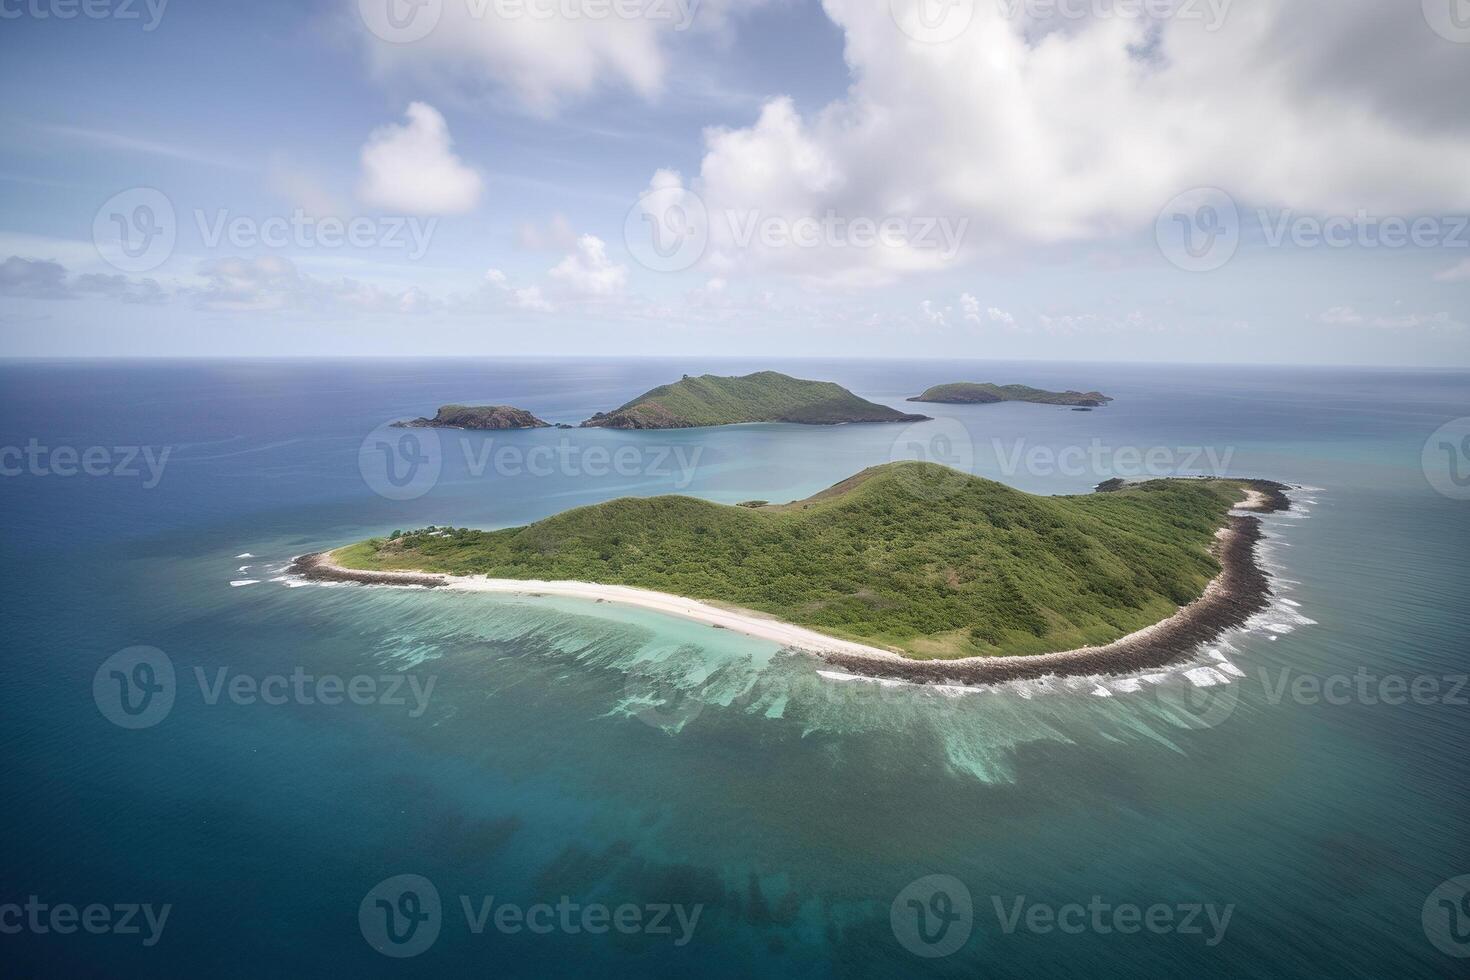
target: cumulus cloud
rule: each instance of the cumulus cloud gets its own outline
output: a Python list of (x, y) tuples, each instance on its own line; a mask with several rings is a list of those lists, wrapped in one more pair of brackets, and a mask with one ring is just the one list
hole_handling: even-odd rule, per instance
[(233, 257), (204, 263), (198, 271), (204, 285), (190, 290), (197, 307), (213, 312), (236, 313), (265, 313), (287, 311), (386, 313), (417, 313), (426, 311), (434, 305), (428, 296), (416, 287), (400, 291), (390, 290), (347, 277), (324, 279), (302, 274), (289, 259), (274, 254), (252, 258)]
[[(845, 34), (845, 54), (854, 78), (846, 97), (804, 118), (787, 99), (772, 99), (749, 127), (710, 130), (699, 176), (691, 185), (717, 217), (730, 208), (793, 215), (968, 219), (983, 244), (1053, 244), (1147, 233), (1168, 201), (1192, 187), (1222, 187), (1244, 207), (1276, 207), (1323, 214), (1449, 212), (1470, 208), (1470, 117), (1454, 107), (1465, 81), (1463, 55), (1394, 5), (1318, 0), (1271, 0), (1233, 5), (1217, 31), (1201, 20), (1109, 16), (1040, 23), (1007, 14), (1026, 5), (975, 3), (970, 28), (948, 44), (917, 44), (896, 27), (887, 2), (826, 0), (823, 7)], [(819, 247), (788, 252), (786, 269), (876, 283), (903, 272), (944, 267), (944, 254), (911, 245), (900, 248)], [(1361, 72), (1363, 50), (1398, 67), (1392, 78)], [(712, 217), (711, 242), (718, 246), (718, 220)]]
[(67, 272), (64, 266), (54, 261), (27, 259), (17, 256), (9, 256), (0, 266), (0, 294), (17, 297), (51, 299), (67, 298), (70, 294), (66, 284)]
[(351, 8), (352, 34), (366, 43), (369, 62), (378, 75), (404, 78), (449, 92), (480, 92), (490, 96), (507, 96), (532, 112), (550, 115), (566, 101), (609, 89), (629, 91), (648, 99), (662, 92), (671, 67), (670, 49), (697, 36), (727, 36), (731, 15), (760, 5), (766, 0), (647, 0), (635, 6), (638, 16), (616, 16), (626, 4), (603, 5), (604, 16), (593, 15), (594, 4), (576, 5), (579, 16), (535, 16), (535, 10), (552, 9), (554, 5), (536, 0), (516, 5), (448, 0), (441, 5), (421, 7), (414, 17), (436, 18), (427, 34), (411, 43), (394, 43), (362, 29), (357, 10), (359, 0), (341, 0)]
[(124, 275), (88, 273), (72, 276), (62, 264), (51, 260), (29, 259), (12, 255), (0, 264), (0, 295), (24, 298), (65, 300), (91, 296), (114, 299), (125, 303), (152, 304), (165, 302), (168, 296), (158, 283), (151, 279), (132, 279)]
[[(498, 296), (498, 302), (506, 303), (512, 308), (526, 311), (547, 313), (556, 311), (554, 304), (545, 298), (540, 287), (535, 285), (520, 287), (513, 285), (510, 279), (502, 270), (491, 268), (484, 274), (484, 280), (489, 289), (489, 295)], [(479, 299), (484, 299), (487, 294), (482, 292)]]
[(1351, 306), (1336, 306), (1318, 315), (1319, 322), (1333, 326), (1368, 327), (1387, 330), (1414, 330), (1419, 329), (1442, 330), (1462, 330), (1465, 325), (1445, 311), (1433, 313), (1397, 313), (1370, 315), (1361, 313)]
[(949, 326), (948, 317), (951, 311), (950, 307), (938, 308), (931, 300), (922, 300), (919, 306), (921, 316), (927, 323), (943, 327)]
[(390, 124), (374, 130), (361, 152), (362, 175), (358, 190), (359, 198), (371, 205), (410, 214), (447, 214), (467, 212), (477, 206), (482, 188), (481, 176), (455, 156), (447, 122), (437, 110), (424, 102), (413, 102), (408, 107), (404, 125)]
[(520, 248), (532, 251), (554, 250), (567, 251), (576, 247), (577, 236), (570, 221), (565, 214), (556, 213), (544, 227), (531, 222), (524, 222), (517, 226), (516, 243)]
[(1434, 279), (1439, 282), (1465, 282), (1470, 281), (1470, 259), (1466, 259), (1456, 265), (1436, 273)]
[(960, 301), (964, 319), (968, 322), (978, 325), (989, 323), (997, 324), (1013, 329), (1017, 327), (1017, 321), (1011, 313), (993, 306), (983, 309), (979, 299), (970, 293), (962, 293)]
[(616, 264), (608, 257), (605, 242), (592, 235), (583, 235), (577, 241), (576, 249), (550, 271), (549, 276), (573, 295), (584, 297), (609, 297), (621, 293), (626, 284), (628, 269), (624, 266)]

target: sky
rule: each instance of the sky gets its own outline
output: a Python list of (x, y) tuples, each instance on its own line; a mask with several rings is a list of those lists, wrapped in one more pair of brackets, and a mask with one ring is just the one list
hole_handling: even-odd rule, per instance
[(10, 96), (0, 110), (0, 356), (772, 355), (1470, 366), (1470, 0), (336, 0), (0, 0), (0, 79)]

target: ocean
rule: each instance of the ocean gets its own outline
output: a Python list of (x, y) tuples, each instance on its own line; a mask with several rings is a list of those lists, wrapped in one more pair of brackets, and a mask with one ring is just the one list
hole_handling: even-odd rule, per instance
[[(222, 975), (752, 976), (1441, 977), (1463, 972), (1470, 949), (1470, 691), (1467, 687), (1470, 511), (1470, 374), (1453, 371), (984, 362), (977, 361), (461, 360), (0, 362), (0, 577), (5, 804), (0, 866), (0, 951), (10, 975)], [(500, 528), (620, 496), (683, 493), (725, 503), (803, 498), (873, 464), (930, 458), (1040, 494), (1084, 493), (1108, 477), (1230, 474), (1292, 483), (1294, 511), (1266, 517), (1262, 554), (1278, 593), (1272, 609), (1186, 664), (1147, 678), (1075, 679), (963, 691), (852, 679), (803, 654), (691, 622), (580, 600), (302, 583), (283, 575), (292, 556), (424, 524)], [(455, 402), (509, 404), (569, 425), (682, 375), (761, 369), (838, 382), (867, 398), (937, 417), (915, 426), (746, 426), (673, 432), (544, 429), (509, 433), (434, 432), (409, 445), (383, 424)], [(1041, 405), (908, 406), (903, 399), (933, 384), (963, 379), (1104, 391), (1117, 401), (1092, 413)]]

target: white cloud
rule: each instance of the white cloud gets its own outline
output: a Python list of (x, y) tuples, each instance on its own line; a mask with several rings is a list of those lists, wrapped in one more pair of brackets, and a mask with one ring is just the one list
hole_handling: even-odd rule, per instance
[(66, 300), (92, 297), (112, 299), (131, 304), (159, 304), (167, 301), (168, 295), (154, 279), (136, 279), (117, 274), (86, 273), (73, 275), (61, 263), (51, 260), (32, 259), (11, 255), (0, 263), (0, 295), (28, 299)]
[(1465, 282), (1470, 281), (1470, 259), (1466, 259), (1456, 265), (1435, 274), (1434, 279), (1439, 282)]
[[(391, 43), (364, 29), (358, 17), (358, 0), (341, 0), (349, 9), (351, 35), (365, 41), (371, 66), (379, 75), (399, 77), (449, 92), (480, 92), (493, 97), (507, 96), (534, 113), (550, 114), (566, 101), (585, 97), (605, 89), (629, 91), (648, 99), (663, 91), (670, 71), (672, 48), (691, 45), (694, 35), (713, 37), (717, 43), (728, 35), (731, 15), (762, 5), (766, 0), (647, 0), (635, 6), (638, 16), (617, 16), (627, 3), (557, 5), (540, 0), (516, 4), (454, 0), (419, 8), (414, 17), (438, 17), (426, 35), (411, 43)], [(533, 11), (578, 10), (578, 16), (534, 16)], [(594, 7), (610, 15), (594, 16)]]
[(301, 274), (291, 260), (278, 255), (265, 255), (252, 259), (233, 257), (204, 263), (199, 270), (203, 285), (190, 290), (198, 307), (212, 312), (235, 313), (260, 313), (308, 310), (321, 313), (417, 313), (426, 311), (436, 304), (418, 287), (395, 291), (346, 277), (330, 280)]
[(1364, 321), (1363, 316), (1350, 306), (1338, 306), (1330, 309), (1321, 314), (1319, 318), (1320, 322), (1331, 325), (1361, 325)]
[(553, 216), (545, 227), (529, 222), (524, 222), (517, 226), (516, 242), (519, 247), (530, 251), (554, 250), (565, 251), (576, 247), (577, 237), (570, 221), (565, 214), (558, 213)]
[(503, 295), (503, 302), (508, 302), (512, 308), (535, 312), (553, 312), (556, 306), (544, 297), (539, 286), (516, 287), (512, 285), (509, 278), (502, 270), (491, 268), (484, 275), (484, 282), (496, 292)]
[(473, 209), (478, 202), (482, 188), (481, 176), (463, 163), (452, 151), (452, 141), (444, 117), (430, 105), (414, 101), (407, 108), (405, 125), (388, 124), (373, 131), (361, 152), (362, 176), (358, 192), (363, 201), (371, 205), (412, 214), (437, 214), (460, 213)]
[(605, 242), (595, 236), (583, 235), (578, 239), (576, 251), (568, 255), (550, 271), (549, 276), (575, 295), (586, 297), (607, 297), (621, 293), (626, 284), (628, 268), (613, 263), (607, 254)]
[[(961, 37), (947, 44), (916, 44), (895, 27), (888, 4), (871, 0), (824, 0), (824, 10), (842, 28), (853, 81), (846, 97), (803, 119), (787, 99), (772, 99), (750, 127), (709, 130), (700, 175), (692, 184), (710, 208), (712, 245), (721, 246), (716, 217), (729, 208), (780, 214), (969, 219), (980, 244), (1073, 242), (1149, 233), (1161, 209), (1183, 190), (1214, 185), (1231, 193), (1242, 207), (1286, 207), (1323, 214), (1433, 214), (1470, 208), (1470, 120), (1454, 107), (1465, 81), (1463, 55), (1394, 5), (1345, 4), (1337, 0), (1266, 0), (1232, 5), (1221, 29), (1208, 32), (1202, 20), (1099, 17), (1045, 25), (1006, 18), (1005, 5), (975, 2), (974, 21)], [(945, 267), (941, 252), (905, 247), (787, 249), (778, 267), (839, 282), (886, 281), (897, 274)], [(1392, 81), (1362, 75), (1360, 50), (1399, 67)]]
[(1349, 306), (1337, 306), (1326, 311), (1318, 317), (1319, 322), (1334, 326), (1363, 326), (1387, 330), (1413, 330), (1418, 329), (1441, 330), (1461, 330), (1466, 326), (1445, 311), (1433, 313), (1400, 313), (1373, 315), (1366, 315)]
[(932, 324), (943, 327), (949, 327), (948, 316), (951, 311), (951, 307), (938, 308), (929, 300), (925, 300), (920, 303), (920, 313), (926, 321)]
[(536, 312), (555, 312), (554, 304), (544, 298), (539, 287), (531, 286), (514, 290), (512, 294), (512, 303), (516, 308)]

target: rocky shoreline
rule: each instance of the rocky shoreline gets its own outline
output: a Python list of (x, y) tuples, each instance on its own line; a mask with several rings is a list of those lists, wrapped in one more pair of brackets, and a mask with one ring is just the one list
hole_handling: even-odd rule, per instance
[(448, 576), (431, 573), (358, 570), (345, 568), (332, 564), (329, 552), (314, 552), (295, 557), (284, 574), (298, 576), (309, 581), (332, 582), (348, 582), (360, 584), (411, 585), (433, 588), (449, 585)]
[[(1130, 674), (1173, 666), (1193, 657), (1202, 646), (1243, 625), (1253, 616), (1267, 609), (1274, 594), (1268, 576), (1258, 561), (1257, 545), (1262, 536), (1261, 521), (1255, 516), (1233, 515), (1221, 531), (1214, 551), (1223, 569), (1200, 598), (1178, 610), (1171, 618), (1103, 646), (1043, 655), (939, 661), (921, 661), (896, 655), (882, 656), (834, 652), (817, 654), (828, 664), (856, 675), (917, 683), (974, 686), (1044, 678)], [(1251, 504), (1236, 509), (1270, 513), (1291, 509), (1287, 485), (1260, 480), (1248, 482), (1257, 495)]]

